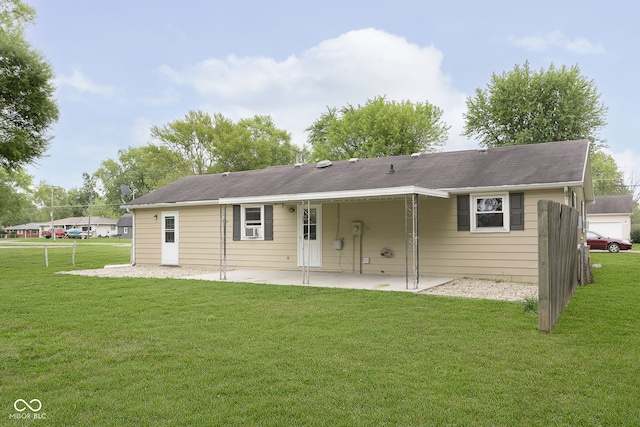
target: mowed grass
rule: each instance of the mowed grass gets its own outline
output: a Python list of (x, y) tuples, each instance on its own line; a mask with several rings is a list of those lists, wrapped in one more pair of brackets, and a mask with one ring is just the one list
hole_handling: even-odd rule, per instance
[[(44, 269), (43, 248), (0, 249), (0, 417), (2, 425), (95, 426), (169, 426), (178, 425), (285, 426), (572, 425), (637, 425), (640, 415), (640, 254), (592, 254), (592, 261), (603, 265), (594, 271), (596, 283), (579, 288), (551, 334), (538, 332), (536, 316), (526, 312), (516, 303), (385, 292), (162, 279), (119, 279), (61, 275), (54, 271), (70, 270), (70, 247), (50, 248), (50, 269)], [(130, 249), (106, 244), (90, 245), (77, 242), (75, 269), (127, 263)], [(16, 399), (39, 399), (47, 421), (11, 418)]]

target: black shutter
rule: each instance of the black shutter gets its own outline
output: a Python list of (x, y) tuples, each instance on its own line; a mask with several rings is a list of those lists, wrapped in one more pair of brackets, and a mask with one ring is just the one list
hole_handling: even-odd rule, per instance
[(233, 241), (237, 241), (241, 240), (241, 206), (239, 205), (233, 205)]
[(470, 231), (470, 199), (469, 195), (457, 195), (457, 227), (458, 231)]
[(510, 230), (524, 230), (524, 193), (509, 193), (510, 203)]
[(273, 240), (273, 205), (265, 205), (264, 208), (265, 223), (264, 234), (264, 240)]

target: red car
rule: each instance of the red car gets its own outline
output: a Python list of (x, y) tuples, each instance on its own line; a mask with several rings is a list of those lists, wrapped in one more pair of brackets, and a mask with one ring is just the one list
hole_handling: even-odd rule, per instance
[[(55, 228), (55, 237), (58, 238), (62, 238), (66, 237), (66, 233), (64, 229), (59, 228)], [(42, 231), (41, 235), (46, 238), (48, 239), (52, 237), (52, 233), (50, 228), (49, 230), (46, 230)]]
[(596, 250), (608, 250), (609, 252), (616, 253), (622, 250), (630, 250), (632, 247), (632, 245), (629, 241), (612, 238), (605, 237), (599, 234), (592, 231), (587, 231), (587, 243), (591, 249)]

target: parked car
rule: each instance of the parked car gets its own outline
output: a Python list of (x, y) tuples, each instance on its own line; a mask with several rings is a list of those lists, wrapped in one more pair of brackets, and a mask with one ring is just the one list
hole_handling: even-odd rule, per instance
[(628, 241), (614, 238), (605, 237), (595, 232), (591, 231), (587, 231), (587, 243), (591, 249), (598, 250), (608, 250), (609, 252), (616, 253), (622, 250), (629, 250), (632, 248), (632, 244)]
[(72, 229), (67, 231), (67, 237), (69, 238), (73, 238), (86, 239), (89, 233), (87, 231), (83, 231), (76, 229)]
[[(62, 238), (66, 237), (66, 232), (64, 229), (60, 228), (55, 228), (55, 237), (58, 238)], [(50, 229), (42, 231), (41, 235), (46, 238), (51, 238), (52, 236), (52, 231), (53, 230)]]

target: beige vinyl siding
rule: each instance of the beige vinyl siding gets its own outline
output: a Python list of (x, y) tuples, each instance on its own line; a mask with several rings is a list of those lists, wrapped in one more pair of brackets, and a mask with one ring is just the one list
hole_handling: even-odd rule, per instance
[[(296, 244), (297, 226), (297, 205), (273, 204), (273, 240), (269, 241), (263, 240), (253, 240), (233, 241), (233, 234), (232, 225), (233, 215), (231, 205), (227, 209), (227, 267), (231, 269), (297, 269), (297, 248)], [(294, 207), (294, 212), (289, 212), (290, 207)]]
[[(560, 189), (552, 191), (525, 191), (525, 230), (496, 233), (457, 231), (457, 206), (455, 194), (448, 199), (420, 197), (419, 212), (420, 274), (447, 277), (468, 277), (537, 282), (537, 201), (543, 199), (564, 203), (564, 192)], [(322, 270), (350, 273), (405, 275), (405, 262), (404, 199), (322, 203)], [(272, 269), (297, 270), (298, 251), (297, 223), (299, 204), (273, 204), (273, 241), (255, 240), (233, 241), (233, 208), (227, 205), (227, 269)], [(220, 263), (219, 205), (168, 209), (179, 212), (179, 233), (180, 265), (218, 268)], [(161, 209), (137, 209), (136, 214), (136, 263), (141, 264), (159, 265), (161, 256)], [(362, 237), (354, 237), (351, 226), (354, 221), (362, 222)], [(380, 255), (383, 248), (390, 248), (394, 257), (387, 258)], [(337, 238), (343, 242), (342, 250), (336, 250), (333, 243)], [(370, 259), (368, 264), (361, 263), (364, 257)]]
[[(538, 267), (537, 262), (537, 200), (542, 199), (564, 201), (563, 190), (525, 192), (525, 230), (496, 233), (457, 231), (456, 198), (420, 198), (419, 211), (420, 271), (423, 275), (451, 277), (472, 277), (531, 282), (537, 282)], [(405, 274), (405, 261), (404, 200), (377, 201), (340, 203), (339, 210), (340, 221), (338, 226), (338, 204), (323, 204), (323, 270), (373, 274)], [(350, 232), (352, 221), (361, 221), (363, 225), (361, 241)], [(333, 243), (337, 236), (344, 241), (343, 250), (334, 250)], [(393, 257), (387, 258), (380, 255), (383, 248), (392, 249)], [(369, 264), (360, 264), (364, 257), (369, 258)]]
[(219, 268), (219, 211), (217, 206), (200, 206), (198, 207), (189, 207), (161, 209), (139, 209), (135, 211), (136, 218), (134, 231), (135, 235), (135, 255), (136, 263), (142, 265), (160, 265), (161, 261), (162, 233), (162, 212), (179, 212), (178, 221), (179, 261), (180, 265)]
[[(136, 264), (145, 265), (159, 265), (161, 261), (161, 214), (162, 210), (156, 209), (139, 209), (134, 212), (135, 218), (134, 224), (135, 260)], [(157, 214), (157, 219), (153, 217)]]
[[(296, 268), (296, 214), (288, 212), (289, 206), (274, 205), (274, 241), (255, 240), (233, 241), (233, 211), (231, 206), (227, 206), (227, 268), (277, 269)], [(220, 206), (183, 207), (171, 209), (179, 212), (179, 241), (180, 265), (219, 268), (220, 262)], [(161, 214), (164, 209), (137, 209), (136, 214), (136, 263), (143, 265), (159, 265), (161, 261), (161, 247), (162, 243), (161, 228)], [(153, 215), (158, 215), (157, 221)]]
[(197, 207), (188, 207), (179, 209), (179, 239), (180, 265), (187, 266), (196, 266), (209, 267), (219, 269), (219, 237), (220, 235), (219, 206), (199, 206)]
[(421, 209), (420, 239), (421, 243), (420, 264), (422, 274), (441, 276), (462, 277), (470, 277), (528, 282), (537, 282), (538, 277), (537, 216), (537, 203), (540, 199), (564, 201), (563, 190), (554, 191), (530, 191), (524, 193), (525, 211), (525, 223), (524, 230), (515, 230), (508, 232), (474, 232), (457, 230), (456, 205), (456, 198), (444, 199), (427, 199), (425, 209)]

